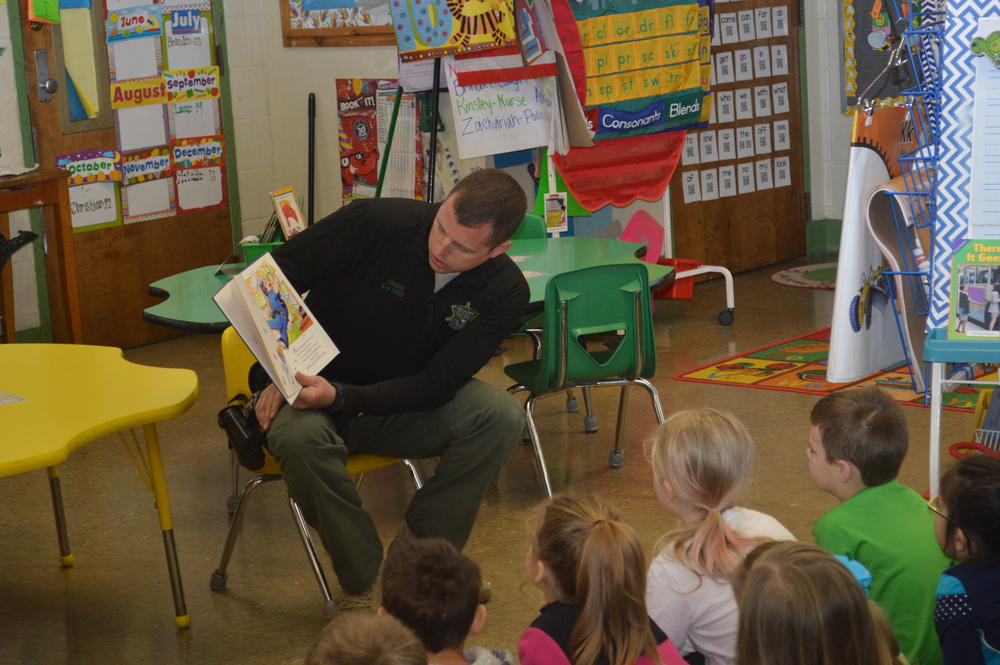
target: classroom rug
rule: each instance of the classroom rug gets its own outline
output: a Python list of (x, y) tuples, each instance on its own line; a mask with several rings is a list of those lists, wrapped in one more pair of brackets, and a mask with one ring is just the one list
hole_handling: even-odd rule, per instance
[[(826, 365), (829, 348), (830, 328), (825, 328), (805, 335), (736, 355), (714, 363), (676, 374), (672, 377), (678, 380), (803, 393), (821, 396), (845, 388), (874, 384), (886, 390), (903, 405), (926, 406), (923, 396), (914, 393), (908, 365), (902, 364), (882, 370), (860, 380), (847, 383), (831, 383), (826, 380)], [(971, 386), (957, 386), (954, 390), (943, 394), (943, 407), (951, 411), (975, 412), (979, 389)]]
[(812, 264), (783, 270), (773, 274), (770, 279), (777, 284), (799, 288), (804, 288), (824, 290), (835, 290), (837, 263), (826, 263), (824, 264)]

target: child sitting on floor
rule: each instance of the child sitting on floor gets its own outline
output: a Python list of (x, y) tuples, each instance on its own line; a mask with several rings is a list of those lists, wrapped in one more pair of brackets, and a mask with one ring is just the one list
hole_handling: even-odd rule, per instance
[(898, 665), (897, 648), (878, 607), (866, 599), (860, 586), (845, 566), (828, 553), (813, 545), (794, 542), (769, 542), (761, 545), (748, 554), (733, 581), (740, 610), (737, 661), (740, 665)]
[(656, 495), (661, 505), (682, 520), (680, 528), (665, 535), (658, 544), (660, 550), (648, 571), (646, 599), (651, 617), (684, 652), (696, 651), (704, 656), (708, 665), (728, 665), (734, 660), (739, 614), (728, 578), (748, 550), (763, 540), (794, 540), (794, 536), (774, 518), (733, 504), (751, 470), (754, 450), (753, 442), (744, 425), (733, 416), (710, 408), (677, 412), (660, 427), (652, 442), (649, 451)]
[(935, 534), (944, 554), (961, 562), (943, 573), (937, 588), (935, 622), (946, 665), (989, 665), (1000, 661), (1000, 459), (983, 456), (964, 458), (945, 473), (940, 482), (940, 500), (930, 502), (930, 507), (937, 515), (935, 522)]
[(518, 648), (521, 665), (684, 665), (674, 645), (649, 618), (643, 601), (645, 589), (645, 555), (636, 533), (610, 506), (594, 496), (555, 496), (545, 507), (540, 517), (526, 559), (527, 576), (542, 592), (545, 602), (540, 614), (522, 634)]
[(479, 647), (465, 648), (467, 638), (480, 632), (486, 623), (487, 609), (479, 600), (482, 583), (479, 566), (442, 538), (417, 539), (411, 537), (397, 541), (389, 550), (382, 570), (382, 604), (377, 613), (395, 617), (415, 633), (425, 647), (428, 665), (511, 665), (513, 658), (507, 651), (489, 650)]
[(357, 612), (338, 613), (322, 630), (307, 655), (303, 665), (427, 665), (426, 653), (414, 634), (397, 620), (389, 617)]
[(809, 473), (817, 487), (843, 502), (819, 519), (813, 529), (817, 544), (833, 554), (859, 561), (873, 575), (868, 594), (885, 612), (903, 652), (913, 665), (941, 665), (942, 655), (933, 630), (934, 585), (948, 563), (933, 537), (933, 517), (926, 509), (926, 502), (914, 491), (895, 480), (908, 448), (908, 430), (901, 407), (889, 394), (875, 386), (836, 391), (819, 400), (812, 410), (807, 456)]

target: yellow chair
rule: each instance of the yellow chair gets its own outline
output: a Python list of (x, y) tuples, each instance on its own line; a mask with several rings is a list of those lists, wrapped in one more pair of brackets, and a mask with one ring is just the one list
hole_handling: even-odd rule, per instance
[[(218, 568), (212, 573), (210, 586), (213, 591), (221, 591), (226, 588), (228, 576), (227, 567), (242, 527), (242, 520), (252, 492), (261, 485), (281, 478), (281, 471), (273, 457), (265, 448), (265, 465), (239, 490), (240, 465), (233, 454), (233, 494), (226, 503), (231, 515), (230, 528)], [(233, 328), (229, 327), (223, 331), (221, 345), (227, 396), (249, 395), (248, 372), (256, 360)], [(323, 595), (327, 617), (335, 610), (336, 603), (333, 599), (316, 548), (301, 510), (292, 497), (288, 495), (288, 503), (314, 575)], [(349, 455), (346, 465), (348, 474), (355, 478), (356, 485), (360, 485), (364, 473), (387, 467), (402, 462), (408, 467), (417, 490), (422, 487), (422, 479), (418, 468), (411, 460), (361, 453)]]

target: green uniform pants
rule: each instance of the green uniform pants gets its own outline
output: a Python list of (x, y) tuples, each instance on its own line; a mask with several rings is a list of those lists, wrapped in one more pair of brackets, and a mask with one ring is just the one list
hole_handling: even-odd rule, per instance
[(405, 517), (408, 528), (417, 537), (443, 537), (461, 549), (468, 538), (484, 494), (519, 441), (523, 424), (523, 411), (516, 399), (500, 388), (471, 378), (448, 403), (430, 410), (379, 416), (365, 414), (339, 422), (320, 410), (299, 410), (286, 406), (280, 410), (268, 433), (268, 446), (280, 466), (290, 495), (298, 502), (307, 521), (318, 531), (343, 589), (352, 594), (367, 590), (375, 582), (382, 559), (382, 545), (370, 515), (363, 509), (352, 479), (346, 474), (345, 461), (350, 453), (367, 453), (414, 459), (442, 457), (436, 470), (412, 500)]

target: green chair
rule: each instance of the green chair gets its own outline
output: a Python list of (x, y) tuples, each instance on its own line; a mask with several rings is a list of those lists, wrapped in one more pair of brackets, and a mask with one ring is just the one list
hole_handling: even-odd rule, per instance
[(547, 231), (544, 219), (539, 215), (532, 213), (526, 213), (522, 222), (511, 237), (512, 240), (547, 239)]
[[(530, 392), (525, 404), (527, 426), (546, 493), (552, 497), (552, 488), (533, 415), (535, 401), (540, 397), (575, 387), (621, 386), (615, 441), (608, 463), (614, 468), (621, 467), (624, 455), (621, 443), (627, 411), (626, 388), (633, 383), (642, 386), (649, 393), (658, 422), (662, 423), (664, 418), (657, 391), (647, 379), (655, 374), (656, 356), (649, 298), (648, 272), (644, 264), (620, 264), (593, 267), (554, 276), (547, 285), (544, 314), (544, 334), (538, 359), (506, 366), (505, 372), (516, 384), (507, 390), (513, 394), (523, 391)], [(599, 350), (588, 350), (586, 336), (613, 333), (623, 330), (624, 334), (612, 350), (601, 345)]]

